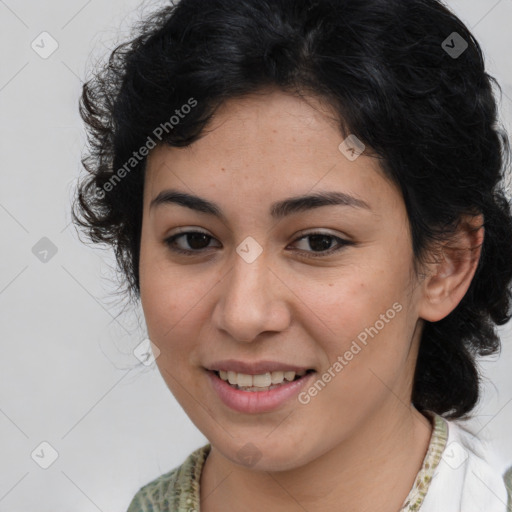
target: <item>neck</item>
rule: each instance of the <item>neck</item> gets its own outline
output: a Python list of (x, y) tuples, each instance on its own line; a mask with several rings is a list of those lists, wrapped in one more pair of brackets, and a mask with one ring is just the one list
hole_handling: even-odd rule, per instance
[(427, 451), (432, 431), (432, 423), (412, 406), (408, 407), (396, 399), (393, 406), (382, 407), (352, 435), (321, 456), (300, 467), (289, 470), (272, 472), (253, 470), (241, 467), (226, 458), (213, 446), (203, 468), (200, 485), (201, 510), (205, 512), (236, 509), (249, 512), (263, 509), (287, 511), (327, 509), (356, 512), (395, 512), (399, 510), (413, 485)]

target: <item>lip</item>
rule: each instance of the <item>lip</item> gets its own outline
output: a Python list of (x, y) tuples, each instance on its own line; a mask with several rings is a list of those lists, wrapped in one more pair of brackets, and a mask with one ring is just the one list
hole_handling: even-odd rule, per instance
[(265, 360), (254, 362), (247, 362), (231, 359), (213, 362), (206, 367), (206, 369), (212, 371), (218, 371), (222, 370), (253, 375), (263, 374), (268, 372), (279, 371), (293, 371), (297, 372), (309, 370), (314, 368), (295, 365), (274, 361)]
[(305, 386), (309, 384), (316, 374), (315, 371), (308, 373), (302, 377), (294, 381), (289, 382), (271, 390), (265, 391), (245, 391), (234, 388), (226, 382), (216, 375), (215, 371), (207, 370), (206, 372), (213, 388), (221, 400), (225, 405), (238, 412), (243, 413), (253, 414), (273, 411), (285, 404), (289, 400), (298, 394)]

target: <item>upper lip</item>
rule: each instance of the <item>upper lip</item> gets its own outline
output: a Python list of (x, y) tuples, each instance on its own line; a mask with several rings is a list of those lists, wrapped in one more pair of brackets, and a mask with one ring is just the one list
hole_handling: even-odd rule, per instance
[(252, 375), (263, 374), (267, 372), (280, 371), (292, 371), (299, 372), (303, 370), (313, 369), (309, 367), (274, 361), (265, 360), (254, 362), (247, 362), (230, 359), (213, 362), (205, 368), (212, 371), (220, 371), (218, 370), (231, 371)]

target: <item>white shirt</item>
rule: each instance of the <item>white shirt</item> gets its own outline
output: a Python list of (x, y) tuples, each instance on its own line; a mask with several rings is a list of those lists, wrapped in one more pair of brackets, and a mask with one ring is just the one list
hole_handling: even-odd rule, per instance
[(448, 437), (446, 446), (441, 459), (436, 469), (420, 510), (422, 512), (507, 512), (507, 505), (508, 495), (504, 480), (499, 470), (490, 465), (491, 454), (487, 444), (457, 422), (445, 420), (448, 427)]

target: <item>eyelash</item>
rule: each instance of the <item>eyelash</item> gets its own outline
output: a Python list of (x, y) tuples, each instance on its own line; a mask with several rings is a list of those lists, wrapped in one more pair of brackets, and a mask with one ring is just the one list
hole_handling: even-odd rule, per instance
[[(354, 245), (355, 243), (329, 234), (318, 232), (312, 232), (301, 236), (292, 242), (295, 243), (306, 238), (313, 236), (324, 236), (336, 240), (339, 244), (338, 248), (331, 249), (315, 254), (308, 251), (298, 251), (302, 252), (304, 257), (309, 258), (319, 258), (326, 257), (338, 252), (348, 246)], [(206, 250), (208, 248), (196, 250), (184, 250), (171, 245), (178, 239), (193, 234), (202, 234), (211, 240), (215, 238), (200, 231), (188, 231), (184, 232), (178, 233), (164, 240), (164, 244), (173, 252), (189, 256), (197, 255)]]

